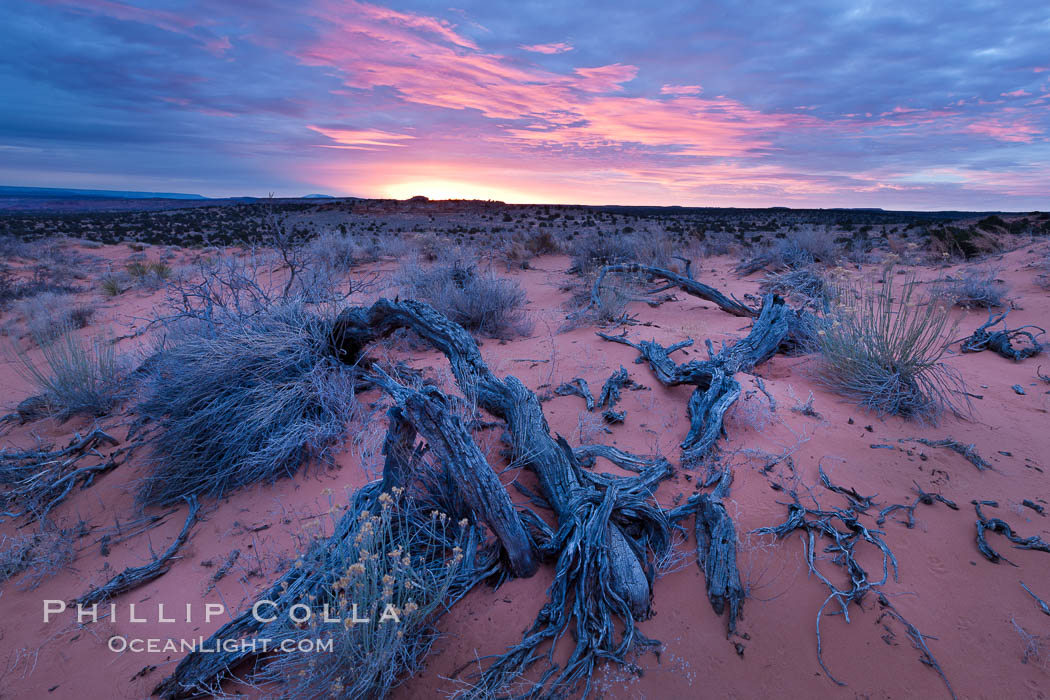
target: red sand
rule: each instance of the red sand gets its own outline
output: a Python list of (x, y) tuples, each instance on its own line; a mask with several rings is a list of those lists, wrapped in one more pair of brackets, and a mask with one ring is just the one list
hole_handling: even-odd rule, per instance
[[(899, 611), (928, 636), (931, 649), (960, 698), (1045, 698), (1050, 691), (1050, 669), (1045, 658), (1022, 663), (1024, 644), (1010, 620), (1034, 634), (1050, 638), (1050, 621), (1018, 584), (1019, 579), (1050, 600), (1050, 554), (1012, 549), (997, 535), (990, 535), (994, 546), (1019, 567), (988, 562), (976, 551), (972, 498), (997, 500), (995, 512), (1022, 534), (1050, 538), (1050, 520), (1020, 506), (1022, 499), (1050, 498), (1049, 387), (1035, 379), (1039, 357), (1019, 364), (984, 352), (950, 358), (976, 395), (972, 422), (946, 417), (936, 428), (871, 416), (817, 386), (808, 374), (809, 359), (777, 357), (758, 369), (779, 408), (770, 416), (763, 395), (739, 403), (727, 422), (726, 450), (752, 449), (775, 453), (797, 446), (793, 459), (803, 485), (816, 485), (818, 461), (833, 480), (885, 504), (912, 501), (911, 482), (956, 501), (961, 510), (919, 505), (914, 530), (890, 520), (883, 529), (900, 566), (900, 580), (883, 587)], [(13, 580), (0, 587), (0, 698), (143, 698), (178, 662), (180, 654), (109, 652), (108, 636), (187, 638), (208, 635), (226, 620), (134, 624), (124, 620), (127, 603), (136, 603), (154, 621), (156, 602), (181, 611), (186, 603), (222, 602), (231, 613), (241, 611), (294, 557), (295, 536), (314, 534), (343, 495), (368, 482), (359, 449), (346, 449), (335, 471), (310, 469), (295, 479), (241, 490), (219, 502), (206, 502), (200, 522), (168, 574), (119, 598), (120, 620), (77, 626), (68, 612), (58, 623), (42, 624), (44, 599), (70, 600), (128, 565), (139, 565), (166, 548), (182, 526), (187, 508), (176, 508), (163, 525), (113, 547), (109, 557), (101, 557), (97, 532), (136, 515), (132, 495), (139, 468), (126, 464), (68, 499), (55, 515), (69, 525), (84, 519), (95, 533), (78, 540), (76, 562), (32, 591), (20, 591)], [(816, 659), (815, 614), (828, 593), (818, 580), (808, 576), (798, 535), (776, 542), (747, 532), (783, 521), (785, 493), (772, 491), (760, 461), (739, 453), (729, 507), (742, 542), (739, 565), (750, 591), (738, 637), (726, 640), (725, 623), (711, 609), (689, 540), (678, 569), (656, 581), (653, 618), (640, 624), (644, 634), (665, 643), (661, 655), (640, 655), (636, 672), (611, 667), (595, 675), (596, 698), (721, 697), (948, 697), (940, 677), (920, 661), (901, 624), (881, 617), (874, 598), (850, 610), (850, 624), (839, 616), (824, 617), (822, 628), (825, 662), (846, 687), (835, 686), (821, 670)], [(601, 341), (590, 327), (562, 332), (566, 258), (541, 258), (532, 270), (511, 272), (528, 290), (535, 328), (531, 337), (510, 342), (484, 341), (481, 352), (496, 374), (515, 374), (534, 390), (582, 375), (595, 388), (622, 364), (651, 391), (624, 392), (626, 423), (605, 436), (583, 425), (584, 441), (607, 441), (629, 451), (678, 459), (677, 444), (686, 433), (689, 387), (663, 388), (628, 347)], [(441, 622), (444, 633), (421, 674), (395, 691), (396, 698), (435, 697), (455, 686), (446, 677), (478, 655), (497, 653), (518, 641), (544, 601), (551, 574), (547, 567), (533, 578), (473, 591)], [(629, 310), (653, 325), (631, 327), (629, 337), (669, 343), (691, 337), (698, 343), (687, 352), (702, 354), (705, 337), (717, 343), (744, 335), (748, 323), (682, 293), (656, 309), (637, 302)], [(1030, 322), (1050, 327), (1048, 294), (1033, 284), (1032, 245), (999, 260), (1017, 307), (1009, 316), (1011, 326)], [(143, 316), (163, 295), (129, 292), (108, 303), (88, 332), (97, 333), (103, 321), (122, 334), (127, 316)], [(950, 437), (973, 444), (995, 469), (981, 473), (954, 452), (908, 443), (900, 450), (871, 449), (870, 444), (898, 444), (898, 437)], [(31, 445), (36, 436), (64, 445), (73, 431), (90, 429), (90, 421), (76, 420), (61, 426), (46, 420), (15, 428), (4, 437), (5, 444)], [(551, 428), (577, 445), (581, 438), (582, 400), (570, 395), (543, 404)], [(704, 260), (697, 277), (737, 296), (757, 292), (757, 275), (739, 280), (729, 272), (732, 260)], [(30, 393), (12, 358), (5, 358), (0, 377), (7, 403), (14, 404)], [(690, 472), (679, 470), (656, 494), (666, 506), (696, 490)], [(205, 594), (212, 576), (234, 548), (242, 552), (230, 573)], [(959, 312), (961, 336), (986, 320), (986, 311)], [(789, 411), (813, 391), (818, 419)], [(433, 352), (408, 353), (418, 367), (445, 367)], [(91, 253), (122, 258), (128, 249), (109, 246)], [(817, 489), (822, 504), (839, 504), (838, 496)], [(744, 393), (756, 388), (751, 377), (741, 375)], [(17, 534), (16, 524), (4, 522), (0, 534)], [(927, 280), (951, 270), (921, 270)], [(824, 570), (839, 578), (842, 571), (826, 563)], [(1027, 389), (1023, 397), (1010, 390), (1014, 383)], [(94, 291), (80, 296), (99, 304)], [(770, 476), (788, 473), (782, 464)], [(870, 572), (881, 562), (868, 558)]]

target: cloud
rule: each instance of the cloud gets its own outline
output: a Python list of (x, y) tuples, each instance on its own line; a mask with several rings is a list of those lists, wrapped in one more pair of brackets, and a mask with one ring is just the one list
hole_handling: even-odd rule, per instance
[(702, 93), (702, 86), (698, 85), (676, 85), (664, 84), (660, 90), (660, 94), (677, 96), (682, 95), (698, 95)]
[(402, 147), (406, 145), (400, 141), (415, 139), (413, 135), (387, 132), (378, 130), (355, 130), (336, 128), (327, 128), (309, 124), (308, 128), (331, 139), (336, 144), (320, 144), (321, 146), (335, 148), (348, 148), (369, 149), (375, 147)]
[[(892, 2), (858, 7), (826, 0), (812, 0), (804, 14), (769, 0), (744, 8), (669, 5), (641, 10), (626, 6), (600, 12), (568, 5), (553, 16), (544, 5), (469, 2), (460, 10), (414, 10), (361, 0), (308, 0), (293, 6), (273, 0), (82, 0), (45, 0), (0, 7), (6, 37), (0, 48), (0, 89), (8, 99), (0, 115), (5, 150), (4, 179), (60, 177), (65, 183), (134, 188), (129, 180), (168, 177), (203, 192), (334, 189), (380, 195), (399, 183), (446, 183), (448, 191), (483, 185), (552, 201), (883, 206), (1047, 209), (1047, 192), (1036, 185), (1050, 154), (1043, 4), (1021, 0), (1007, 8), (963, 0), (949, 8), (903, 9)], [(550, 42), (552, 36), (574, 36), (573, 42)], [(587, 36), (573, 34), (586, 21)]]
[(561, 42), (556, 43), (537, 44), (527, 45), (519, 45), (520, 49), (531, 52), (543, 54), (557, 54), (564, 53), (574, 50), (573, 46), (567, 43)]

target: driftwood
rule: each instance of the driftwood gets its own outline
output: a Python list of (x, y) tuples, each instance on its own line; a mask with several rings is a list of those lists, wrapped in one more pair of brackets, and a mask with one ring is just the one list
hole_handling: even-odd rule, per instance
[(997, 518), (986, 518), (982, 511), (981, 506), (998, 507), (998, 502), (986, 500), (981, 501), (973, 500), (977, 516), (976, 527), (977, 531), (976, 538), (978, 550), (991, 562), (996, 563), (1002, 560), (1012, 565), (1017, 566), (1000, 554), (989, 545), (985, 536), (986, 532), (995, 532), (1004, 536), (1018, 549), (1025, 549), (1041, 551), (1050, 553), (1050, 544), (1037, 536), (1033, 536), (1025, 538), (1015, 533), (1011, 526), (1001, 519)]
[[(1032, 325), (1026, 325), (1011, 330), (1006, 327), (1005, 319), (1009, 312), (1008, 309), (997, 315), (989, 310), (989, 320), (976, 329), (972, 335), (961, 341), (960, 351), (967, 353), (991, 350), (1008, 359), (1019, 361), (1040, 354), (1044, 345), (1037, 338), (1045, 333), (1045, 329)], [(987, 330), (992, 326), (1003, 321), (1003, 328), (999, 330)], [(1013, 343), (1020, 339), (1027, 341), (1023, 347), (1014, 347)], [(1029, 328), (1039, 332), (1034, 333)]]
[(187, 498), (190, 509), (182, 529), (174, 541), (165, 552), (146, 565), (126, 568), (103, 585), (93, 589), (76, 599), (71, 604), (81, 606), (89, 606), (112, 598), (158, 578), (170, 569), (169, 563), (188, 538), (190, 530), (196, 522), (200, 507), (196, 497)]

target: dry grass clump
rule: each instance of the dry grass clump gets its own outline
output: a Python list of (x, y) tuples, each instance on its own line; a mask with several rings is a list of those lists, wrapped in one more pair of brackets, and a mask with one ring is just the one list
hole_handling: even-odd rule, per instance
[(812, 305), (818, 308), (824, 307), (829, 300), (829, 289), (823, 276), (811, 266), (799, 269), (794, 269), (771, 273), (767, 274), (760, 284), (760, 288), (763, 293), (774, 293), (807, 305)]
[(527, 296), (524, 289), (515, 281), (478, 271), (476, 263), (464, 261), (457, 256), (443, 256), (434, 264), (426, 268), (416, 260), (406, 263), (395, 274), (394, 283), (400, 290), (400, 296), (426, 302), (443, 314), (469, 331), (489, 337), (506, 338), (528, 334), (531, 330), (526, 311)]
[(347, 271), (356, 266), (375, 262), (388, 254), (387, 247), (382, 244), (379, 239), (367, 240), (346, 234), (331, 231), (320, 234), (305, 245), (307, 258), (334, 271)]
[(135, 287), (152, 291), (161, 288), (170, 277), (173, 269), (166, 263), (161, 261), (131, 261), (126, 266), (127, 275)]
[(764, 269), (778, 271), (803, 269), (818, 263), (825, 265), (835, 265), (842, 257), (842, 251), (834, 241), (830, 233), (817, 231), (811, 228), (797, 231), (762, 248), (748, 259), (740, 262), (735, 268), (736, 274), (745, 275)]
[(952, 329), (949, 308), (932, 300), (919, 298), (915, 277), (908, 277), (896, 288), (892, 273), (886, 271), (879, 286), (844, 285), (836, 294), (838, 305), (818, 322), (812, 337), (813, 348), (819, 355), (818, 377), (825, 385), (880, 415), (894, 415), (933, 422), (946, 409), (961, 415), (966, 401), (965, 389), (959, 374), (942, 362)]
[(469, 525), (466, 519), (456, 523), (442, 511), (425, 512), (402, 496), (402, 489), (394, 488), (392, 493), (379, 494), (377, 512), (360, 511), (351, 532), (337, 552), (326, 552), (326, 568), (333, 580), (321, 595), (303, 596), (297, 617), (305, 617), (305, 609), (312, 612), (310, 620), (300, 626), (288, 621), (272, 635), (281, 641), (319, 640), (332, 643), (332, 652), (318, 653), (291, 652), (276, 655), (257, 672), (253, 680), (265, 688), (278, 687), (275, 696), (287, 700), (325, 697), (382, 699), (408, 675), (417, 671), (438, 634), (433, 624), (461, 592), (456, 580), (464, 573), (464, 549), (469, 547)]
[(1006, 296), (1008, 289), (1007, 284), (997, 278), (1000, 270), (989, 268), (972, 268), (962, 272), (960, 277), (946, 277), (936, 281), (933, 285), (933, 295), (953, 305), (965, 308), (994, 308), (1006, 306), (1009, 302)]
[(77, 414), (106, 415), (116, 403), (127, 396), (127, 375), (125, 363), (117, 355), (112, 343), (103, 339), (83, 340), (74, 335), (75, 328), (67, 323), (49, 331), (47, 336), (33, 336), (40, 349), (42, 362), (34, 361), (25, 350), (17, 349), (24, 376), (31, 381), (53, 415), (65, 419)]
[(70, 533), (59, 529), (42, 527), (38, 532), (13, 536), (0, 535), (0, 584), (22, 574), (16, 585), (23, 590), (34, 590), (42, 581), (54, 575), (74, 561), (73, 538)]
[(59, 336), (64, 329), (83, 329), (90, 323), (95, 311), (92, 306), (77, 302), (72, 295), (44, 292), (20, 302), (17, 306), (17, 311), (24, 320), (28, 331), (34, 339), (49, 343)]
[(171, 504), (191, 495), (220, 497), (233, 488), (260, 481), (270, 481), (293, 474), (309, 459), (327, 459), (356, 410), (352, 372), (333, 357), (329, 348), (332, 320), (307, 311), (302, 303), (291, 302), (262, 310), (241, 320), (216, 326), (201, 323), (199, 332), (186, 333), (157, 355), (144, 384), (143, 397), (136, 408), (140, 414), (154, 420), (159, 429), (152, 443), (154, 454), (151, 472), (142, 485), (139, 498), (148, 504)]

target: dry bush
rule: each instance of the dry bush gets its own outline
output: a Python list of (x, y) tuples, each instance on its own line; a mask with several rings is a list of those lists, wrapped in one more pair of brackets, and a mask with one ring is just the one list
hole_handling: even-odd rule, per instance
[(89, 324), (94, 313), (94, 308), (86, 304), (78, 303), (72, 295), (45, 292), (24, 300), (17, 305), (17, 311), (22, 317), (31, 336), (38, 341), (51, 342), (60, 335), (64, 329), (83, 329)]
[(138, 288), (152, 291), (162, 288), (173, 272), (171, 267), (165, 263), (160, 261), (143, 262), (138, 260), (126, 264), (126, 271), (132, 285)]
[(199, 325), (196, 333), (186, 333), (156, 355), (144, 383), (143, 396), (137, 407), (138, 414), (152, 419), (159, 428), (153, 440), (152, 469), (139, 491), (142, 502), (153, 504), (173, 504), (190, 495), (219, 497), (236, 487), (292, 475), (309, 459), (327, 460), (357, 410), (351, 370), (334, 359), (329, 346), (333, 318), (308, 312), (301, 302), (289, 302), (219, 326)]
[(17, 349), (24, 376), (34, 384), (37, 392), (45, 401), (50, 412), (60, 418), (65, 419), (75, 414), (106, 415), (118, 401), (127, 396), (127, 374), (124, 360), (117, 356), (112, 342), (98, 338), (88, 341), (75, 337), (72, 326), (66, 325), (45, 337), (33, 337), (42, 355), (42, 364), (36, 363), (24, 350)]
[(68, 532), (58, 529), (42, 527), (38, 532), (10, 537), (6, 535), (0, 536), (0, 584), (22, 574), (16, 585), (23, 590), (33, 590), (44, 580), (56, 574), (71, 563), (74, 558), (73, 536)]
[(526, 250), (534, 256), (545, 255), (553, 255), (561, 252), (561, 244), (552, 232), (548, 230), (542, 230), (525, 239), (523, 243)]
[(887, 272), (879, 286), (844, 285), (835, 295), (839, 301), (834, 309), (821, 319), (812, 337), (813, 349), (819, 353), (818, 377), (826, 386), (881, 415), (894, 415), (933, 422), (946, 409), (961, 415), (966, 402), (965, 388), (958, 373), (942, 362), (954, 328), (951, 324), (949, 307), (927, 299), (919, 299), (915, 277), (908, 277), (896, 288), (892, 273)]
[[(457, 522), (437, 509), (426, 513), (401, 495), (401, 488), (395, 488), (392, 494), (380, 494), (378, 512), (362, 511), (356, 519), (354, 529), (336, 552), (324, 552), (325, 566), (333, 581), (322, 594), (298, 601), (313, 612), (309, 622), (299, 625), (287, 622), (272, 635), (282, 641), (319, 640), (332, 643), (331, 653), (282, 653), (265, 662), (252, 679), (265, 688), (280, 688), (273, 696), (288, 700), (329, 697), (377, 699), (386, 697), (405, 677), (417, 671), (438, 634), (433, 622), (451, 605), (459, 591), (456, 580), (464, 577), (464, 549), (469, 546), (468, 520)], [(325, 606), (330, 617), (341, 621), (324, 623)], [(352, 623), (355, 611), (358, 618), (368, 618), (367, 622)], [(315, 552), (306, 552), (301, 559), (317, 556)]]
[(803, 268), (770, 273), (760, 282), (760, 288), (763, 293), (774, 293), (803, 304), (823, 308), (829, 300), (829, 290), (824, 278), (813, 266)]
[(989, 268), (971, 268), (963, 271), (959, 278), (948, 277), (942, 278), (933, 283), (933, 295), (947, 303), (965, 308), (989, 308), (1006, 306), (1010, 301), (1005, 297), (1009, 290), (1007, 284), (997, 278), (1000, 270)]
[(618, 263), (639, 261), (648, 262), (644, 259), (639, 259), (636, 239), (632, 236), (624, 234), (609, 234), (597, 233), (576, 239), (572, 244), (571, 250), (572, 258), (572, 265), (569, 271), (587, 276), (594, 274), (604, 266)]
[(400, 296), (426, 302), (443, 314), (469, 331), (490, 337), (505, 338), (528, 334), (531, 330), (525, 308), (527, 296), (523, 288), (515, 281), (480, 272), (473, 261), (464, 261), (457, 255), (444, 255), (429, 268), (416, 261), (409, 261), (396, 272), (393, 281), (400, 290)]

